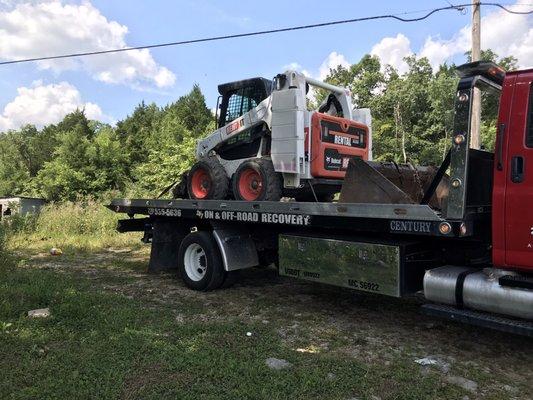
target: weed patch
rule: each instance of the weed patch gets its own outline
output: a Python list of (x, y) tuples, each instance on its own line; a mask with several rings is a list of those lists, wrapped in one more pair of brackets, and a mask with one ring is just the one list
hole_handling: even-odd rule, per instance
[(65, 252), (71, 253), (92, 251), (105, 248), (126, 246), (134, 248), (141, 248), (140, 237), (139, 233), (120, 234), (116, 231), (117, 221), (123, 217), (105, 208), (103, 204), (90, 200), (76, 202), (54, 203), (46, 205), (37, 216), (14, 216), (7, 226), (10, 235), (9, 246), (15, 250), (22, 250), (47, 251), (54, 247), (59, 247)]

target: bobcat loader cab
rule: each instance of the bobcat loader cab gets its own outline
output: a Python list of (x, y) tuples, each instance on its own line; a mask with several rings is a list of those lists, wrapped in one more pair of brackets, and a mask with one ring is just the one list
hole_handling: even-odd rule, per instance
[[(223, 84), (218, 87), (220, 95), (217, 108), (217, 130), (207, 137), (199, 141), (196, 152), (197, 161), (188, 173), (186, 180), (186, 194), (192, 199), (221, 199), (232, 198), (249, 201), (278, 200), (284, 195), (304, 201), (309, 200), (328, 201), (339, 191), (350, 159), (356, 157), (368, 160), (371, 141), (370, 132), (370, 113), (367, 109), (352, 110), (351, 98), (349, 90), (312, 79), (292, 70), (276, 76), (272, 81), (262, 78), (255, 78)], [(306, 96), (310, 85), (328, 91), (328, 96), (318, 110), (308, 110)]]

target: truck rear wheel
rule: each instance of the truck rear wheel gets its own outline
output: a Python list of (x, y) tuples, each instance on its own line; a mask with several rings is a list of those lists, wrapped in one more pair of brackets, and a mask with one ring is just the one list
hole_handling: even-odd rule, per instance
[(235, 199), (249, 201), (280, 201), (282, 194), (282, 185), (280, 175), (274, 169), (272, 162), (266, 159), (256, 159), (242, 163), (234, 174), (232, 186)]
[(223, 283), (226, 277), (226, 273), (223, 266), (222, 260), (218, 246), (211, 233), (202, 231), (188, 234), (182, 241), (179, 249), (178, 258), (178, 270), (186, 286), (193, 290), (202, 291), (207, 291), (219, 288)]
[(216, 158), (209, 158), (195, 163), (187, 175), (187, 189), (191, 199), (206, 200), (206, 199), (223, 200), (228, 196), (229, 182), (226, 172), (220, 163)]

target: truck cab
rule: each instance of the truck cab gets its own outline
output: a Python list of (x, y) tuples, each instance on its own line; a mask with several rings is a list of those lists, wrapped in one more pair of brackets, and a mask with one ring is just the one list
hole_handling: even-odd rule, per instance
[(506, 73), (503, 80), (497, 126), (497, 134), (495, 146), (494, 181), (492, 200), (493, 262), (495, 266), (506, 268), (521, 269), (533, 272), (533, 69)]

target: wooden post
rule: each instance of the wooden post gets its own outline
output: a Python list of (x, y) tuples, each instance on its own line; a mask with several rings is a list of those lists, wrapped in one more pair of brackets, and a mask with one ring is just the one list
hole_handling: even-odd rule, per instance
[[(481, 94), (479, 88), (474, 88), (473, 94), (471, 116), (471, 148), (479, 149), (481, 144), (480, 135), (481, 113)], [(480, 42), (480, 0), (473, 0), (472, 15), (472, 49), (471, 54), (472, 62), (480, 60), (481, 53)]]

